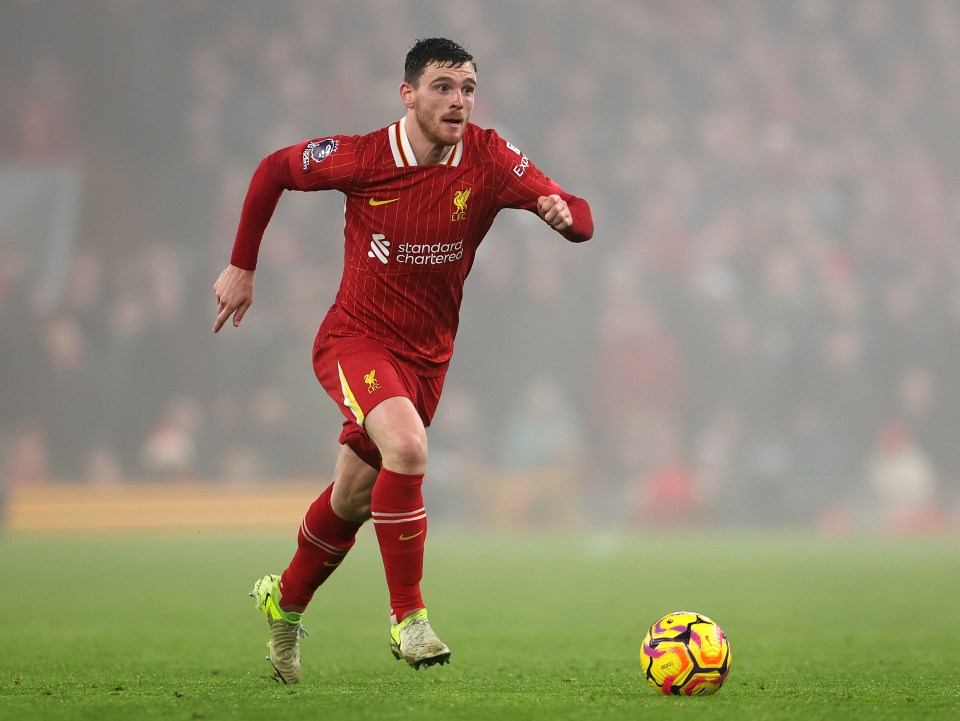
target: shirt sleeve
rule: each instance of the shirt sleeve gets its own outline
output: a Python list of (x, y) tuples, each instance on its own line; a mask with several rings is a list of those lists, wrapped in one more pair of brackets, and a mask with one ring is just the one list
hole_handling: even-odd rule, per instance
[(570, 194), (536, 167), (517, 147), (497, 136), (496, 140), (497, 146), (495, 150), (500, 177), (502, 181), (498, 191), (498, 200), (503, 203), (503, 207), (523, 209), (538, 214), (537, 201), (539, 197), (556, 194), (566, 201), (573, 219), (573, 226), (561, 233), (568, 241), (581, 242), (591, 239), (594, 230), (591, 210), (587, 201)]
[(243, 205), (230, 263), (246, 270), (255, 270), (262, 238), (284, 190), (314, 191), (332, 189), (347, 190), (352, 184), (356, 167), (356, 159), (360, 136), (333, 136), (303, 142), (274, 152), (263, 159), (253, 174)]

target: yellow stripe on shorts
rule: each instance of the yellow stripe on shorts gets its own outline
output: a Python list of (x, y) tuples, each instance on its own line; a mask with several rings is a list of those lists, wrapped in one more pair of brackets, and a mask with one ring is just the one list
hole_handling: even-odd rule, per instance
[(357, 401), (350, 387), (340, 364), (338, 362), (338, 370), (341, 387), (344, 397), (343, 403), (351, 410), (358, 423), (362, 428), (365, 416)]

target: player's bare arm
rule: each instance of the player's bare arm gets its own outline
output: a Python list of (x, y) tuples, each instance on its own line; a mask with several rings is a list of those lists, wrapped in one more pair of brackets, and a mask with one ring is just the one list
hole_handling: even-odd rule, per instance
[(562, 232), (570, 228), (573, 224), (573, 216), (566, 202), (559, 195), (554, 194), (539, 197), (537, 203), (538, 212), (541, 218), (556, 231)]
[(254, 289), (254, 275), (255, 271), (242, 269), (231, 264), (224, 269), (213, 286), (213, 290), (217, 298), (217, 316), (213, 329), (214, 333), (218, 332), (232, 315), (234, 327), (238, 327), (248, 308), (252, 305)]

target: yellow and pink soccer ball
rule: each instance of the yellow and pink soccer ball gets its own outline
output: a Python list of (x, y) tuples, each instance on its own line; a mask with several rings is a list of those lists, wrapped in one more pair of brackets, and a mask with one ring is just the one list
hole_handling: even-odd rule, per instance
[(719, 690), (730, 670), (731, 654), (729, 641), (720, 626), (704, 615), (693, 612), (682, 611), (668, 614), (652, 625), (643, 640), (640, 651), (640, 660), (643, 673), (653, 688), (664, 695), (710, 695)]

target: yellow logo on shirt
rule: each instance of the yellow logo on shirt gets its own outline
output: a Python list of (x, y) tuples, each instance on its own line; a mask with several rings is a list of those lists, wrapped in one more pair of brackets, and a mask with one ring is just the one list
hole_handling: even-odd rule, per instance
[(461, 221), (466, 219), (467, 205), (468, 199), (472, 191), (472, 187), (455, 191), (453, 198), (453, 203), (455, 207), (455, 210), (452, 216), (452, 221)]
[(369, 372), (368, 374), (364, 375), (363, 380), (367, 385), (368, 393), (371, 393), (377, 390), (381, 387), (379, 383), (375, 377), (375, 369)]

